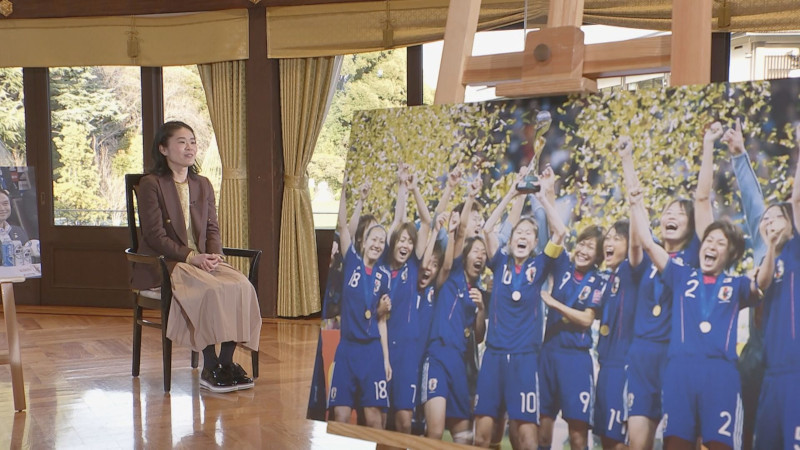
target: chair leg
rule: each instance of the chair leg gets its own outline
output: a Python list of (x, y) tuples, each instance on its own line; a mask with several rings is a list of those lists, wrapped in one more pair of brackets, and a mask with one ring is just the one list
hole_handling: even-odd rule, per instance
[(163, 360), (164, 382), (164, 391), (168, 393), (171, 389), (171, 359), (172, 343), (170, 339), (166, 337), (166, 328), (165, 325), (162, 329), (162, 338)]
[(140, 372), (141, 348), (142, 327), (141, 323), (142, 315), (142, 308), (138, 305), (134, 305), (133, 318), (133, 347), (132, 370), (132, 376), (139, 376)]
[(191, 351), (191, 366), (192, 368), (196, 368), (198, 367), (199, 359), (199, 353), (195, 351)]
[(252, 369), (253, 379), (254, 379), (258, 378), (259, 374), (259, 356), (258, 351), (252, 350), (251, 353), (252, 365)]

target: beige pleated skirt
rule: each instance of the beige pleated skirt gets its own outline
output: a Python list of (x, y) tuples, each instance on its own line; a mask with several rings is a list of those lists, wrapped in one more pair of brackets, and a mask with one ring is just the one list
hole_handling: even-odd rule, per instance
[(262, 324), (257, 296), (253, 286), (245, 276), (227, 264), (223, 263), (210, 273), (186, 263), (177, 263), (171, 275), (173, 296), (167, 327), (167, 337), (177, 344), (199, 352), (209, 345), (230, 341), (235, 341), (252, 350), (258, 350), (261, 325)]

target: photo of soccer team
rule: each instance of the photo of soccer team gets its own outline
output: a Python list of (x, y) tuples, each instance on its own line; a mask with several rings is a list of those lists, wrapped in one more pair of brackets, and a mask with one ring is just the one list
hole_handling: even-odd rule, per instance
[[(309, 406), (309, 417), (364, 425), (491, 448), (697, 448), (792, 448), (800, 443), (800, 298), (793, 284), (800, 262), (800, 167), (800, 81), (780, 81), (607, 92), (591, 96), (556, 97), (359, 112), (354, 123), (323, 311), (322, 335)], [(322, 355), (325, 345), (336, 347), (329, 362)]]

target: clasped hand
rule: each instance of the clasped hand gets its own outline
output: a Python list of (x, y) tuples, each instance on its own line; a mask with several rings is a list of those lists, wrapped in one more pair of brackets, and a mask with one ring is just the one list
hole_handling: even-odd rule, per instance
[(200, 268), (206, 272), (210, 272), (214, 271), (217, 267), (223, 260), (222, 256), (217, 254), (198, 253), (191, 258), (189, 262), (193, 265)]

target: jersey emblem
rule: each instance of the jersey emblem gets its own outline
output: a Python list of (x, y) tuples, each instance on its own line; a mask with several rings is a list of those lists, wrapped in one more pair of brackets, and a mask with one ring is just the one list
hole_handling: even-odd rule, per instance
[(534, 266), (530, 267), (526, 270), (526, 277), (528, 281), (529, 284), (533, 282), (536, 276), (537, 272), (537, 268)]
[(632, 408), (634, 403), (635, 397), (633, 393), (628, 393), (627, 398), (627, 405), (629, 409)]
[(331, 390), (330, 394), (331, 400), (335, 400), (337, 395), (337, 388), (335, 387), (334, 386)]
[(722, 303), (729, 303), (732, 296), (733, 290), (731, 286), (722, 286), (719, 291), (718, 298)]
[(379, 292), (381, 283), (380, 282), (379, 273), (377, 278), (376, 276), (376, 278), (374, 288), (374, 294), (376, 294)]
[(677, 256), (673, 258), (673, 261), (677, 264), (683, 266), (684, 264), (684, 262), (682, 258), (683, 257)]
[(603, 290), (595, 290), (592, 299), (592, 304), (595, 305), (599, 305), (601, 301), (603, 293)]
[(433, 289), (429, 289), (428, 292), (427, 297), (427, 301), (429, 304), (433, 303)]
[(587, 299), (591, 291), (591, 287), (589, 286), (584, 286), (579, 295), (578, 300), (583, 301)]
[(430, 378), (428, 381), (428, 390), (432, 392), (435, 391), (438, 385), (438, 379), (436, 378)]
[(782, 259), (778, 259), (776, 263), (774, 277), (775, 280), (781, 280), (784, 273), (784, 263)]
[(408, 278), (408, 266), (407, 268), (406, 266), (401, 275), (401, 278), (403, 282), (406, 282)]
[(615, 277), (615, 278), (612, 285), (612, 291), (611, 289), (612, 294), (617, 294), (620, 284), (620, 279), (619, 277)]

